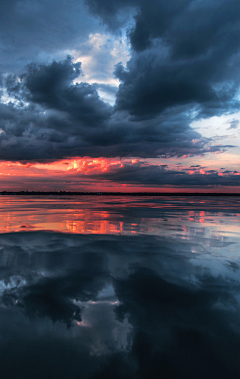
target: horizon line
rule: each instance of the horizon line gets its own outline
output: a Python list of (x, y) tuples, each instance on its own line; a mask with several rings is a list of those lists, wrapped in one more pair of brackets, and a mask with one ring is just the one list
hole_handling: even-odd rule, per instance
[(9, 195), (13, 196), (18, 195), (57, 195), (77, 195), (82, 196), (86, 195), (99, 196), (105, 196), (109, 195), (114, 196), (118, 195), (125, 196), (240, 196), (240, 193), (226, 192), (147, 192), (149, 191), (141, 192), (123, 192), (99, 191), (95, 192), (81, 191), (22, 191), (24, 190), (18, 191), (7, 191), (3, 190), (5, 191), (0, 191), (0, 195)]

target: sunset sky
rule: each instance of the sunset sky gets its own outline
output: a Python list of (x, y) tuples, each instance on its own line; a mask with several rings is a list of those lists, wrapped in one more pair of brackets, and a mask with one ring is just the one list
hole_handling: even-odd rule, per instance
[(137, 191), (240, 192), (240, 0), (21, 0), (0, 0), (0, 160), (0, 190), (119, 191), (127, 192)]

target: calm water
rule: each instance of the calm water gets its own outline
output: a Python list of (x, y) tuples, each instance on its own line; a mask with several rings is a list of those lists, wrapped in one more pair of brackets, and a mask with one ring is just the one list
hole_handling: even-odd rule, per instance
[(0, 377), (4, 379), (49, 379), (62, 378), (66, 379), (179, 378), (222, 378), (239, 377), (240, 373), (240, 198), (189, 197), (104, 197), (37, 197), (1, 196), (0, 201)]

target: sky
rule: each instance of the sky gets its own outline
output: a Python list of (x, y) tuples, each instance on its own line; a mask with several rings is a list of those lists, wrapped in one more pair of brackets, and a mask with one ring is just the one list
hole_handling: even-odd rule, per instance
[(0, 8), (0, 190), (113, 191), (131, 192), (135, 191), (172, 192), (225, 192), (239, 193), (240, 187), (240, 2), (235, 0), (81, 0), (1, 0)]

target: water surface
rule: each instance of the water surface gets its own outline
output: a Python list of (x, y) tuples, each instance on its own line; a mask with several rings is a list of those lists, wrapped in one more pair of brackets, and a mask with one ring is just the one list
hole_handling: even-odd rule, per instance
[(77, 197), (38, 197), (0, 196), (0, 367), (3, 378), (25, 379), (52, 378), (135, 378), (227, 378), (240, 374), (240, 265), (240, 199), (233, 197), (128, 197), (85, 196)]

